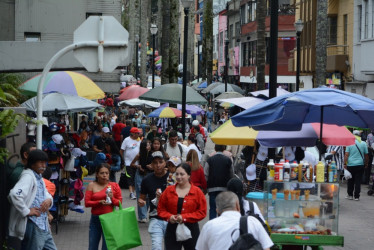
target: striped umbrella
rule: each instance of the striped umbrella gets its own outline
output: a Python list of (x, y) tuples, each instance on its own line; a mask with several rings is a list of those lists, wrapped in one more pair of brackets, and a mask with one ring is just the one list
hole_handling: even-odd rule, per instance
[(165, 107), (160, 107), (149, 114), (148, 117), (152, 117), (167, 118), (173, 118), (180, 117), (182, 116), (182, 112), (179, 110), (175, 108)]

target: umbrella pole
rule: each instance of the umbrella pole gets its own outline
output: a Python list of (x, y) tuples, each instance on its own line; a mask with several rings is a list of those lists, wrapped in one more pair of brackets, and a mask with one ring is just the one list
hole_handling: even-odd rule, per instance
[(323, 112), (324, 106), (321, 106), (320, 122), (320, 134), (319, 149), (319, 161), (321, 161), (322, 151), (322, 142), (323, 126), (323, 122), (324, 124), (323, 117)]

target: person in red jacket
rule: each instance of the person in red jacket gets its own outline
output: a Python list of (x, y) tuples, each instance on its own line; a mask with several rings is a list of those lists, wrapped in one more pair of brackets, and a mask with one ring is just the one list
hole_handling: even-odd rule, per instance
[(206, 193), (207, 189), (207, 183), (205, 177), (204, 170), (199, 161), (198, 154), (196, 150), (192, 149), (188, 152), (186, 159), (186, 161), (191, 167), (191, 176), (190, 180), (194, 185), (198, 187), (205, 193)]
[(116, 120), (116, 124), (113, 125), (112, 130), (113, 137), (115, 141), (118, 148), (120, 148), (122, 143), (121, 138), (121, 133), (122, 129), (126, 127), (127, 126), (123, 123), (123, 119), (121, 118), (117, 118)]
[[(165, 190), (161, 195), (157, 210), (159, 217), (167, 221), (168, 221), (164, 241), (165, 239), (165, 250), (171, 250), (182, 249), (182, 245), (186, 249), (194, 249), (200, 232), (198, 222), (204, 219), (207, 213), (207, 205), (205, 196), (200, 189), (189, 181), (191, 174), (191, 168), (188, 163), (183, 163), (177, 167), (176, 174), (176, 184), (168, 187)], [(185, 241), (176, 241), (176, 231), (177, 225), (183, 223), (188, 227), (191, 232), (192, 238)]]
[[(96, 168), (96, 180), (90, 183), (87, 188), (85, 196), (85, 207), (91, 207), (91, 216), (89, 228), (89, 249), (97, 249), (101, 238), (101, 236), (103, 240), (102, 245), (103, 250), (107, 249), (106, 244), (101, 225), (99, 218), (99, 215), (109, 213), (113, 211), (113, 206), (119, 206), (119, 202), (122, 202), (122, 197), (121, 190), (117, 183), (113, 182), (109, 182), (110, 165), (106, 163), (103, 163)], [(107, 199), (107, 195), (111, 199), (111, 203)], [(111, 191), (106, 192), (110, 187)]]

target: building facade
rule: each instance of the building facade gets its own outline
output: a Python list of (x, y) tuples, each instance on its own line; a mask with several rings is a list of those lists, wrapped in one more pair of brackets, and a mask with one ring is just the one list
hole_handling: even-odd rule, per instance
[[(24, 73), (27, 79), (39, 73), (40, 74), (47, 62), (61, 49), (73, 43), (73, 32), (90, 16), (114, 16), (120, 23), (121, 19), (121, 0), (108, 1), (102, 0), (65, 0), (67, 1), (39, 0), (28, 1), (18, 0), (13, 1), (7, 0), (0, 0), (0, 55), (0, 72), (17, 72)], [(55, 70), (71, 70), (80, 72), (86, 75), (101, 87), (104, 92), (118, 92), (120, 85), (120, 70), (116, 70), (111, 73), (88, 73), (78, 61), (74, 57), (73, 52), (69, 52), (56, 62), (52, 69)]]

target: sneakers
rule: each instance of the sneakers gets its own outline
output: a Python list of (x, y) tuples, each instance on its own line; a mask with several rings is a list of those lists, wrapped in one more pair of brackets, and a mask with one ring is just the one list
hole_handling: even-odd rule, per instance
[(359, 198), (354, 198), (355, 201), (359, 201)]
[(353, 200), (353, 196), (346, 195), (348, 196), (344, 197), (349, 200)]
[(136, 197), (134, 193), (130, 193), (130, 199), (132, 200), (136, 200)]
[(147, 219), (145, 218), (143, 219), (138, 220), (139, 223), (147, 223)]

